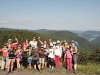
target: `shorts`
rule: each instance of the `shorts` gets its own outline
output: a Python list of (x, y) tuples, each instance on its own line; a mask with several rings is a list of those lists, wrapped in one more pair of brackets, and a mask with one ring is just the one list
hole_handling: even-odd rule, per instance
[(39, 58), (39, 60), (40, 64), (44, 64), (44, 58)]
[(73, 61), (73, 64), (77, 64), (78, 58), (78, 54), (73, 54), (73, 59), (72, 57)]
[(31, 64), (32, 63), (32, 59), (28, 59), (28, 63)]
[(21, 58), (16, 58), (16, 60), (21, 60)]
[(49, 61), (48, 60), (48, 56), (45, 56), (45, 62)]
[(39, 60), (32, 60), (33, 65), (37, 65), (35, 64), (39, 65), (39, 63), (40, 65)]
[(7, 63), (15, 62), (15, 59), (9, 59), (8, 58)]

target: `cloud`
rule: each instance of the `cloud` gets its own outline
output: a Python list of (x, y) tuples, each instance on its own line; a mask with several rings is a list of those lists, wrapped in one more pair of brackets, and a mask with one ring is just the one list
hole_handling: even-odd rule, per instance
[(0, 21), (0, 24), (7, 24), (7, 21)]

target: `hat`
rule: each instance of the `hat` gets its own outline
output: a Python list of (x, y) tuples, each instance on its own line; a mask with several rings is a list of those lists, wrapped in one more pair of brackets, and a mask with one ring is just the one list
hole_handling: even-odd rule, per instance
[(66, 46), (66, 48), (69, 48), (69, 46)]
[(24, 42), (23, 41), (22, 45), (26, 45), (28, 43)]
[(65, 42), (66, 42), (66, 40), (62, 41)]
[(44, 48), (43, 44), (42, 46), (41, 44), (41, 48)]
[(8, 39), (8, 43), (10, 41), (12, 41), (12, 39)]
[(14, 48), (14, 45), (12, 44), (11, 43), (10, 48)]
[(53, 44), (55, 45), (56, 43), (54, 40)]
[(71, 43), (74, 43), (76, 41), (72, 40), (71, 39)]
[(21, 47), (23, 45), (19, 44), (18, 47)]
[(61, 43), (59, 42), (61, 41), (57, 40), (57, 44)]
[(7, 46), (7, 44), (4, 44), (4, 46)]
[(50, 44), (51, 48), (53, 45), (54, 44)]

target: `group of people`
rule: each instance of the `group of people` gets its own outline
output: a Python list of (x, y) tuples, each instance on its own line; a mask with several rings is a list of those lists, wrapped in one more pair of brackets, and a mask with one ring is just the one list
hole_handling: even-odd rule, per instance
[[(75, 74), (76, 74), (77, 65), (78, 53), (78, 48), (75, 41), (73, 39), (69, 45), (68, 42), (66, 40), (62, 41), (57, 40), (56, 42), (51, 39), (50, 39), (48, 44), (46, 40), (42, 41), (39, 36), (38, 38), (34, 37), (33, 36), (33, 40), (29, 42), (28, 41), (27, 39), (26, 41), (21, 43), (21, 44), (18, 43), (18, 39), (16, 38), (15, 37), (16, 43), (12, 43), (12, 39), (8, 39), (8, 42), (2, 46), (4, 47), (1, 49), (2, 55), (2, 62), (1, 69), (3, 70), (7, 69), (7, 73), (5, 74), (13, 73), (14, 69), (17, 69), (18, 73), (21, 69), (21, 64), (23, 64), (23, 70), (27, 69), (28, 67), (31, 71), (33, 69), (34, 72), (38, 71), (37, 70), (41, 73), (43, 70), (48, 68), (48, 71), (52, 73), (53, 72), (55, 71), (53, 70), (60, 70), (61, 66), (61, 61), (63, 65), (64, 63), (66, 68), (66, 72), (68, 73), (72, 72), (72, 68), (73, 69)], [(39, 46), (38, 47), (38, 43), (36, 39), (38, 39), (38, 40), (41, 45)]]

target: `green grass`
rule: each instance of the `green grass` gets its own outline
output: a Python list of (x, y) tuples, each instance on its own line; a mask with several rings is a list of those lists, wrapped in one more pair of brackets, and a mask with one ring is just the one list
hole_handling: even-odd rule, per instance
[(89, 63), (88, 65), (78, 65), (78, 69), (77, 67), (78, 72), (81, 72), (85, 74), (91, 74), (89, 75), (94, 74), (100, 75), (100, 64), (93, 64)]

